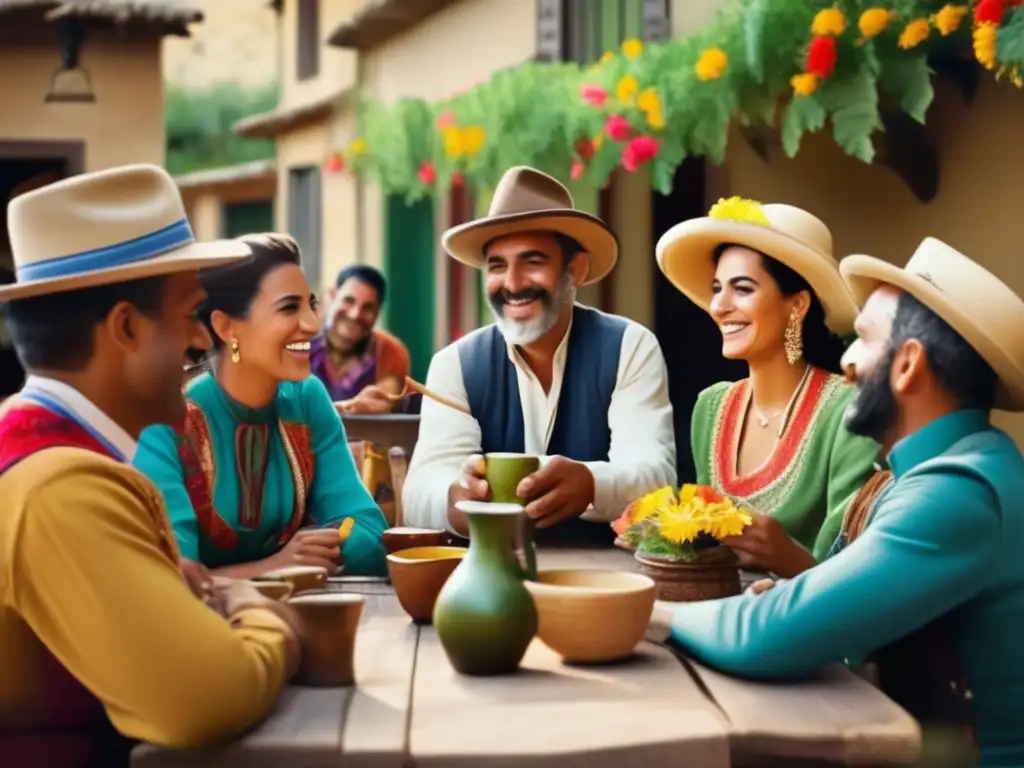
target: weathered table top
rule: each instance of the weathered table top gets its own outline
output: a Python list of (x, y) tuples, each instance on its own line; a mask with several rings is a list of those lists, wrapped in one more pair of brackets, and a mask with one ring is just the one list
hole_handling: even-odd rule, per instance
[[(384, 766), (484, 764), (488, 766), (654, 765), (723, 768), (732, 765), (909, 765), (920, 750), (920, 730), (913, 719), (872, 686), (843, 668), (829, 669), (812, 680), (786, 684), (753, 683), (721, 675), (646, 641), (631, 661), (615, 665), (568, 667), (536, 639), (517, 675), (489, 678), (466, 678), (453, 671), (432, 628), (411, 624), (387, 584), (345, 583), (343, 590), (362, 592), (368, 597), (356, 647), (356, 687), (327, 689), (292, 687), (285, 691), (276, 710), (252, 733), (221, 749), (200, 752), (140, 747), (133, 754), (133, 767), (150, 768), (161, 766), (303, 766)], [(553, 551), (540, 553), (541, 565), (632, 568), (633, 559), (621, 551)]]

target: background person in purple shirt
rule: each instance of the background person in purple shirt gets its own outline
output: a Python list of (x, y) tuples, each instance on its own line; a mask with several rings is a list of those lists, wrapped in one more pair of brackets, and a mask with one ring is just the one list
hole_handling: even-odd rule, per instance
[(311, 357), (312, 372), (324, 383), (332, 399), (341, 404), (344, 412), (354, 414), (378, 414), (392, 412), (396, 405), (386, 396), (402, 393), (410, 368), (410, 355), (404, 344), (391, 334), (375, 328), (386, 294), (386, 280), (380, 271), (370, 265), (356, 264), (344, 268), (338, 275), (332, 292), (323, 330), (312, 342)]

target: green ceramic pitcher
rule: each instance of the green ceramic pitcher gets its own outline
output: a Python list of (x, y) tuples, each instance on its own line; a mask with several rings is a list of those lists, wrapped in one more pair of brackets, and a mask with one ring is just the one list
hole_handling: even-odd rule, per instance
[(433, 625), (451, 664), (459, 673), (478, 676), (508, 674), (517, 670), (526, 651), (537, 631), (538, 619), (532, 596), (523, 584), (525, 574), (513, 550), (514, 533), (525, 511), (523, 505), (462, 501), (455, 506), (466, 516), (470, 532), (469, 549), (462, 561), (448, 579), (437, 598), (433, 614)]

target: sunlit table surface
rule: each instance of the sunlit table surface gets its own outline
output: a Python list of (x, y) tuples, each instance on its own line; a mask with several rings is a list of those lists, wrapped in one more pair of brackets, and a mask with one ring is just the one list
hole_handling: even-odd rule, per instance
[[(487, 678), (465, 678), (451, 669), (432, 626), (414, 626), (402, 611), (388, 583), (353, 583), (334, 587), (367, 595), (356, 647), (356, 686), (321, 689), (292, 686), (284, 691), (275, 710), (253, 731), (231, 744), (205, 751), (173, 750), (144, 745), (135, 749), (132, 765), (138, 768), (208, 766), (325, 768), (329, 766), (551, 766), (656, 766), (722, 768), (727, 766), (910, 765), (919, 753), (922, 734), (914, 719), (874, 687), (843, 667), (827, 668), (812, 679), (783, 684), (743, 681), (714, 672), (661, 646), (645, 641), (631, 660), (614, 665), (568, 666), (538, 640), (534, 640), (517, 675)], [(618, 550), (541, 550), (540, 566), (636, 568), (631, 554)]]

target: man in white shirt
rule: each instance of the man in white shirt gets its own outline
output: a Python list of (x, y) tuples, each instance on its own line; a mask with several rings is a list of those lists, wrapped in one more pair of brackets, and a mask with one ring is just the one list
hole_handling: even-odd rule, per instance
[(509, 169), (495, 192), (488, 217), (450, 229), (443, 237), (444, 248), (459, 261), (485, 270), (486, 292), (496, 323), (467, 335), (434, 355), (427, 377), (426, 388), (468, 408), (472, 416), (424, 398), (419, 436), (403, 492), (406, 523), (468, 535), (465, 518), (453, 507), (461, 499), (488, 500), (491, 494), (483, 475), (483, 454), (495, 451), (540, 455), (541, 469), (521, 482), (518, 494), (530, 500), (525, 510), (536, 526), (538, 543), (609, 546), (615, 538), (609, 524), (630, 503), (648, 491), (676, 482), (675, 438), (664, 359), (654, 334), (638, 323), (574, 303), (578, 286), (605, 278), (617, 261), (618, 243), (613, 233), (597, 218), (575, 209), (569, 191), (554, 179), (529, 167)]

